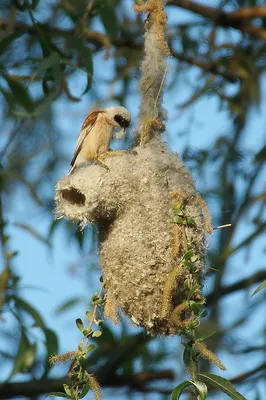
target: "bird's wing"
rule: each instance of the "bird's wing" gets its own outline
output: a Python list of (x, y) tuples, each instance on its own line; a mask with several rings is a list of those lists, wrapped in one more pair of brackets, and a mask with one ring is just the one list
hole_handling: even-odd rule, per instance
[(94, 112), (93, 112), (87, 116), (81, 128), (80, 134), (79, 134), (74, 152), (74, 155), (71, 161), (71, 166), (73, 166), (80, 151), (82, 147), (82, 145), (86, 137), (94, 126), (95, 126), (96, 121), (99, 113), (103, 113), (105, 111), (103, 110), (98, 110)]

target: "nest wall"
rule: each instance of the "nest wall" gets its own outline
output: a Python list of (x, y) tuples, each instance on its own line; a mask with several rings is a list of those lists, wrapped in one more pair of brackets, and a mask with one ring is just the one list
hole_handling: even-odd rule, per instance
[[(91, 223), (97, 223), (99, 231), (99, 250), (107, 297), (105, 308), (106, 315), (114, 321), (118, 321), (120, 310), (131, 318), (132, 322), (147, 329), (152, 334), (167, 334), (177, 332), (179, 328), (171, 316), (177, 306), (181, 304), (184, 298), (184, 281), (191, 276), (197, 283), (202, 280), (204, 265), (206, 224), (191, 175), (176, 154), (170, 154), (158, 135), (144, 146), (136, 147), (133, 153), (125, 152), (119, 156), (109, 157), (105, 160), (109, 171), (97, 165), (90, 165), (59, 181), (56, 188), (57, 217), (64, 217), (80, 223), (83, 227)], [(194, 260), (192, 270), (183, 266), (174, 278), (169, 277), (180, 263), (188, 249), (193, 249), (193, 254), (198, 256)], [(175, 218), (174, 210), (177, 204), (186, 204), (184, 213), (193, 220), (193, 224), (180, 225), (174, 222)], [(179, 317), (184, 320), (191, 318), (185, 313)]]

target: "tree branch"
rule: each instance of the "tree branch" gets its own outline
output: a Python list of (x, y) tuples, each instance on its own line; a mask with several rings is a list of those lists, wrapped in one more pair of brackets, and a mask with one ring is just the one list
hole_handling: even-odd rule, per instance
[[(110, 39), (105, 35), (95, 31), (88, 31), (85, 37), (86, 41), (91, 43), (96, 46), (97, 51), (104, 46), (106, 49), (107, 55), (109, 54), (110, 46), (111, 44), (118, 48), (128, 48), (136, 50), (141, 50), (144, 45), (140, 42), (134, 41), (130, 39), (113, 39), (110, 43)], [(198, 67), (204, 71), (211, 73), (215, 75), (220, 76), (232, 83), (236, 82), (241, 78), (232, 72), (222, 71), (217, 63), (209, 63), (196, 59), (192, 57), (176, 51), (171, 51), (173, 56), (180, 61)], [(17, 31), (23, 28), (27, 28), (27, 33), (33, 35), (37, 33), (35, 27), (33, 27), (21, 22), (19, 22), (14, 26), (14, 30)], [(70, 30), (69, 31), (52, 27), (46, 26), (45, 27), (46, 32), (53, 32), (58, 35), (67, 33), (71, 34), (74, 32)], [(8, 22), (2, 20), (0, 23), (0, 29), (5, 29)], [(30, 79), (32, 78), (27, 76), (23, 79)]]
[(244, 22), (242, 21), (247, 20), (255, 18), (266, 18), (266, 6), (262, 6), (258, 7), (244, 7), (236, 10), (229, 13), (229, 18), (235, 21), (235, 22), (239, 21)]
[(203, 71), (214, 74), (214, 75), (221, 76), (225, 79), (232, 83), (234, 83), (240, 80), (240, 77), (233, 73), (234, 72), (221, 71), (218, 64), (216, 63), (207, 63), (203, 61), (193, 58), (182, 53), (177, 52), (171, 50), (173, 57), (177, 58), (180, 62), (185, 62), (193, 66), (196, 66), (203, 70)]
[(258, 39), (266, 41), (266, 32), (263, 28), (257, 27), (253, 25), (245, 23), (245, 20), (257, 17), (264, 18), (266, 13), (266, 6), (258, 7), (242, 8), (238, 10), (228, 13), (222, 11), (216, 8), (208, 6), (202, 5), (191, 0), (168, 0), (168, 5), (176, 6), (199, 15), (210, 20), (216, 24), (225, 27), (231, 27)]
[[(63, 384), (67, 383), (70, 384), (70, 381), (68, 377), (62, 377), (64, 378), (49, 379), (34, 381), (36, 380), (25, 382), (17, 382), (7, 383), (0, 386), (0, 399), (9, 399), (20, 396), (27, 397), (32, 397), (53, 392), (64, 392)], [(96, 378), (102, 387), (122, 387), (124, 386), (140, 392), (145, 392), (148, 384), (155, 380), (174, 380), (174, 374), (172, 370), (162, 370), (160, 371), (145, 371), (137, 374), (129, 375), (125, 375), (111, 374), (104, 377), (96, 374)]]
[(255, 374), (261, 371), (264, 371), (264, 377), (265, 375), (265, 371), (263, 370), (266, 370), (266, 363), (262, 363), (262, 364), (255, 368), (251, 370), (241, 374), (235, 377), (230, 379), (230, 382), (234, 383), (238, 383), (243, 381), (251, 377)]
[(223, 287), (220, 288), (219, 293), (212, 293), (207, 296), (206, 297), (206, 301), (208, 306), (216, 303), (220, 300), (222, 296), (227, 295), (236, 291), (245, 289), (246, 288), (255, 283), (258, 283), (266, 279), (266, 269), (259, 271), (250, 277), (246, 278), (231, 285)]

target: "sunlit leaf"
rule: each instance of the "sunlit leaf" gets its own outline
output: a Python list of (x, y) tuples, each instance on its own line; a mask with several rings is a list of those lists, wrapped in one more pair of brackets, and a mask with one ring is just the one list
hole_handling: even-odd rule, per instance
[(226, 394), (233, 400), (247, 400), (243, 395), (238, 392), (231, 382), (217, 375), (210, 373), (201, 373), (199, 374), (206, 383), (219, 389)]
[(97, 330), (93, 332), (92, 337), (98, 338), (99, 337), (102, 335), (102, 331), (98, 330)]
[(190, 386), (194, 386), (197, 392), (197, 398), (200, 400), (204, 400), (207, 398), (207, 394), (208, 392), (207, 387), (203, 382), (199, 381), (196, 381), (188, 380), (183, 382), (174, 389), (171, 395), (171, 400), (179, 400), (181, 395), (184, 391), (184, 390)]
[(261, 290), (266, 288), (266, 280), (260, 284), (252, 294), (251, 298), (252, 297), (261, 291)]

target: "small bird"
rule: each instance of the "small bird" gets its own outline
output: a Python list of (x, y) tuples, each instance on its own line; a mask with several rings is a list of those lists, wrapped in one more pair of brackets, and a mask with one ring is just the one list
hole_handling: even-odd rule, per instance
[(78, 137), (77, 142), (71, 164), (71, 168), (68, 175), (72, 174), (75, 169), (92, 161), (98, 162), (100, 156), (110, 150), (110, 144), (113, 134), (114, 128), (122, 128), (124, 133), (126, 127), (128, 127), (131, 121), (131, 117), (130, 114), (126, 108), (119, 106), (115, 106), (95, 111), (89, 114), (82, 125), (80, 133)]

